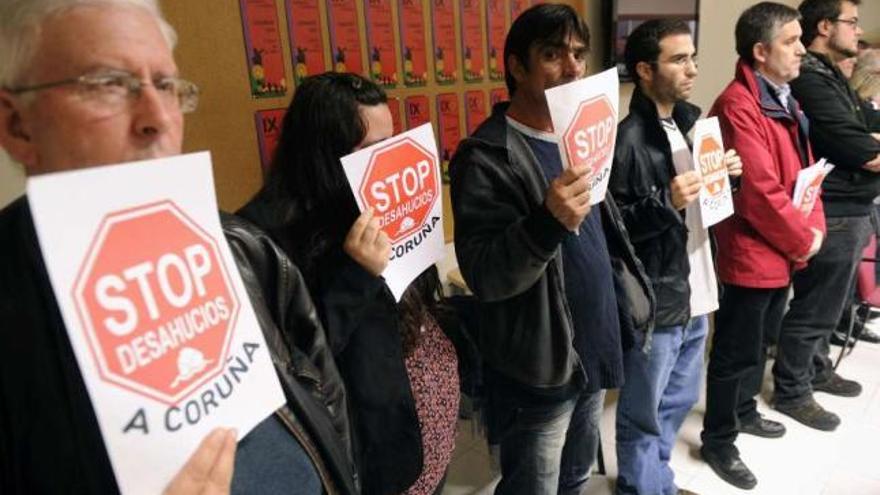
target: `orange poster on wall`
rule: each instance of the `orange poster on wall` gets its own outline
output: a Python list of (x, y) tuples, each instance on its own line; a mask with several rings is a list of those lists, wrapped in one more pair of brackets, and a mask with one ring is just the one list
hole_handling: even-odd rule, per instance
[(356, 4), (356, 0), (327, 0), (326, 4), (327, 8), (328, 26), (330, 37), (331, 58), (333, 63), (333, 70), (337, 72), (350, 72), (360, 74), (364, 74), (361, 51), (362, 48), (358, 23), (358, 16)]
[(432, 27), (434, 54), (435, 76), (438, 84), (450, 84), (455, 82), (457, 78), (457, 63), (455, 33), (455, 0), (432, 0)]
[(424, 95), (408, 96), (404, 102), (407, 129), (412, 129), (426, 123), (429, 123), (431, 119), (430, 117), (429, 100), (427, 96)]
[(396, 135), (403, 131), (403, 124), (401, 116), (400, 105), (400, 100), (395, 97), (389, 97), (387, 102), (389, 107), (390, 112), (392, 117), (393, 129), (393, 134)]
[(285, 0), (291, 51), (292, 65), (294, 69), (294, 80), (298, 84), (307, 76), (321, 73), (326, 71), (324, 47), (323, 46), (318, 0)]
[(406, 86), (424, 86), (427, 82), (427, 56), (425, 42), (425, 34), (426, 28), (423, 15), (423, 6), (421, 0), (399, 0), (399, 7), (398, 11), (400, 27), (401, 45), (401, 51), (403, 62), (403, 78)]
[(248, 64), (251, 95), (255, 98), (280, 97), (286, 95), (287, 85), (285, 77), (284, 58), (278, 24), (278, 18), (274, 0), (240, 0), (240, 8), (242, 19)]
[(509, 100), (509, 95), (507, 89), (503, 87), (491, 89), (490, 92), (490, 104), (493, 108), (497, 103)]
[(465, 92), (465, 115), (467, 135), (471, 135), (476, 129), (487, 117), (486, 96), (484, 90), (473, 90)]
[(363, 4), (366, 22), (366, 32), (369, 63), (369, 74), (374, 81), (384, 87), (389, 88), (396, 86), (398, 79), (397, 63), (394, 48), (394, 30), (391, 0), (364, 0)]
[(504, 0), (486, 0), (487, 16), (487, 36), (488, 70), (489, 76), (492, 81), (499, 81), (504, 79), (504, 62), (503, 58), (504, 44), (507, 30), (506, 19), (506, 14), (504, 6)]
[(448, 168), (449, 162), (456, 150), (461, 139), (461, 130), (459, 114), (459, 101), (457, 93), (447, 93), (436, 96), (439, 134), (439, 146), (438, 153), (441, 159), (443, 174), (443, 183), (449, 183)]
[(262, 170), (265, 175), (271, 165), (281, 132), (283, 120), (287, 108), (277, 108), (279, 109), (262, 110), (255, 112), (255, 119)]
[(482, 32), (480, 0), (462, 0), (460, 17), (461, 21), (461, 48), (463, 64), (463, 77), (466, 82), (483, 82), (485, 74), (485, 53)]
[(511, 23), (525, 10), (531, 6), (531, 0), (510, 0), (510, 17)]

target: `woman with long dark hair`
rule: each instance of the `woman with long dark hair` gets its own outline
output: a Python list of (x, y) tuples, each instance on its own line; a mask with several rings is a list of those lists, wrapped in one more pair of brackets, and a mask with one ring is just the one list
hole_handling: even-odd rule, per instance
[(267, 230), (300, 267), (312, 293), (349, 393), (355, 442), (354, 450), (364, 494), (438, 493), (453, 449), (458, 405), (458, 379), (455, 349), (439, 327), (441, 292), (436, 266), (428, 269), (413, 282), (397, 304), (381, 276), (389, 258), (391, 245), (370, 210), (360, 213), (339, 158), (387, 138), (394, 133), (385, 93), (372, 82), (354, 74), (326, 73), (305, 79), (298, 88), (284, 120), (280, 140), (265, 186), (239, 213)]

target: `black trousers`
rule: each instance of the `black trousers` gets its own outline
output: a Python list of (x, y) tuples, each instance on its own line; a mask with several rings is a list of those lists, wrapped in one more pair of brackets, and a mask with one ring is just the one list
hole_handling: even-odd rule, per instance
[(755, 397), (760, 393), (766, 362), (767, 337), (776, 335), (783, 319), (788, 288), (760, 289), (723, 284), (719, 310), (715, 314), (715, 327), (707, 374), (707, 396), (702, 438), (703, 444), (708, 448), (730, 448), (736, 440), (739, 421), (754, 419), (758, 415)]

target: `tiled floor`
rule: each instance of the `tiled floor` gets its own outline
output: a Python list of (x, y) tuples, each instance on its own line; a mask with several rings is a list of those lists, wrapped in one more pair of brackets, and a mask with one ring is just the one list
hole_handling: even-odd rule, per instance
[[(857, 380), (863, 385), (863, 392), (858, 398), (841, 398), (820, 393), (816, 395), (818, 402), (841, 417), (843, 424), (834, 432), (828, 433), (810, 429), (768, 408), (767, 401), (772, 385), (768, 364), (764, 396), (758, 401), (761, 412), (771, 419), (782, 421), (789, 430), (782, 439), (766, 439), (745, 435), (739, 437), (737, 444), (743, 459), (758, 477), (758, 486), (750, 491), (739, 490), (723, 482), (698, 458), (699, 437), (704, 409), (704, 396), (686, 419), (673, 453), (672, 464), (678, 485), (702, 495), (727, 495), (747, 493), (757, 495), (880, 495), (880, 346), (860, 342), (854, 353), (844, 359), (838, 371), (845, 377)], [(491, 494), (497, 479), (490, 467), (490, 460), (484, 439), (474, 432), (471, 421), (462, 421), (444, 495)], [(602, 424), (603, 444), (608, 476), (594, 475), (584, 493), (588, 495), (613, 494), (616, 465), (614, 446), (614, 416), (617, 396), (608, 393)], [(873, 328), (880, 331), (880, 325), (875, 318)], [(831, 347), (836, 356), (839, 347)]]

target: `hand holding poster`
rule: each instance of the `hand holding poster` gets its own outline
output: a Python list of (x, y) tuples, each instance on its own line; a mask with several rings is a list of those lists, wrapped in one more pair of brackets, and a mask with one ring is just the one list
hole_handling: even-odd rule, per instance
[(340, 159), (361, 212), (372, 207), (382, 229), (393, 245), (389, 263), (383, 274), (389, 288), (398, 302), (409, 284), (425, 270), (445, 256), (439, 159), (431, 124), (426, 124), (346, 156)]
[(724, 159), (725, 152), (720, 127), (717, 117), (697, 120), (694, 133), (693, 160), (697, 171), (701, 177), (703, 184), (699, 194), (699, 202), (703, 227), (708, 228), (733, 214), (734, 210), (730, 183), (726, 165)]
[(825, 178), (835, 167), (823, 158), (813, 165), (804, 169), (799, 172), (792, 199), (793, 205), (805, 215), (809, 215), (813, 209), (821, 191), (821, 185)]
[(594, 205), (604, 200), (608, 184), (616, 140), (619, 102), (619, 82), (616, 69), (612, 68), (597, 75), (552, 88), (545, 92), (554, 128), (554, 133), (559, 139), (559, 147), (564, 167), (589, 167), (591, 171), (589, 175), (591, 194), (590, 204)]
[(224, 239), (217, 212), (209, 154), (200, 153), (172, 158), (45, 175), (28, 179), (27, 194), (46, 268), (120, 488), (123, 493), (159, 494), (208, 432), (219, 426), (238, 428), (240, 438), (284, 403), (284, 397), (261, 331), (230, 250)]

